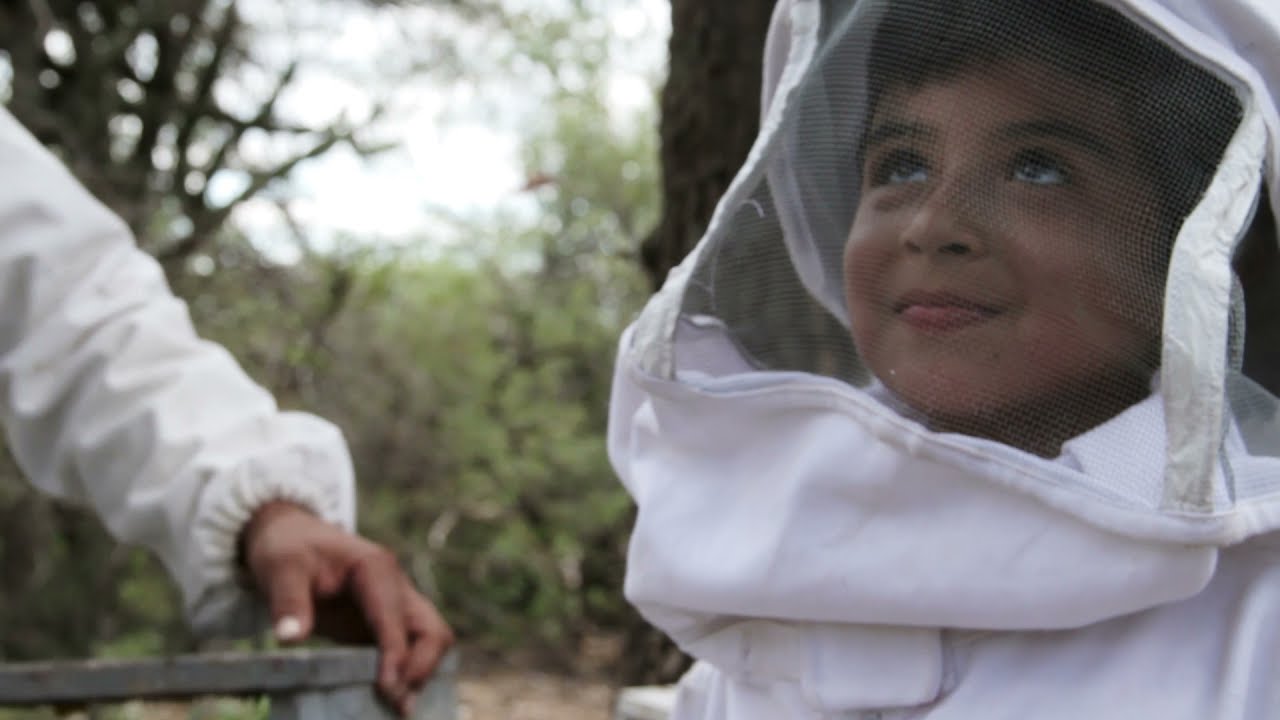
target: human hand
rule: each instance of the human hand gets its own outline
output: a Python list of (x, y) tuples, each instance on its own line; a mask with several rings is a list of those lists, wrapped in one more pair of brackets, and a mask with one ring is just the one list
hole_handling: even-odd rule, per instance
[(454, 641), (452, 632), (430, 601), (419, 593), (388, 549), (324, 521), (297, 504), (277, 500), (257, 509), (241, 536), (243, 556), (257, 588), (268, 600), (276, 638), (283, 643), (299, 643), (314, 632), (341, 642), (377, 642), (379, 649), (378, 688), (383, 697), (405, 717), (411, 713), (413, 699)]

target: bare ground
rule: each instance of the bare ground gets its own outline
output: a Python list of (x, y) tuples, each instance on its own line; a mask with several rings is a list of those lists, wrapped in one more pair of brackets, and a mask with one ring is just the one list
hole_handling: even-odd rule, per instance
[(614, 689), (603, 682), (547, 674), (534, 671), (497, 670), (471, 674), (464, 671), (459, 683), (459, 720), (607, 720), (611, 717)]

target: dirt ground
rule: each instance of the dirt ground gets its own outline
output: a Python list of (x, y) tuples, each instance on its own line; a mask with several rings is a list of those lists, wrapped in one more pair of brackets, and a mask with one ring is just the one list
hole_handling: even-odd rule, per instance
[(562, 677), (536, 672), (508, 670), (498, 670), (469, 673), (464, 670), (458, 686), (459, 706), (458, 720), (610, 720), (615, 690), (607, 684), (589, 680)]
[(608, 680), (608, 668), (615, 665), (623, 649), (618, 637), (593, 637), (584, 639), (572, 661), (559, 663), (560, 672), (550, 672), (545, 659), (508, 653), (488, 654), (465, 646), (459, 649), (462, 659), (458, 684), (459, 720), (612, 720), (617, 688)]

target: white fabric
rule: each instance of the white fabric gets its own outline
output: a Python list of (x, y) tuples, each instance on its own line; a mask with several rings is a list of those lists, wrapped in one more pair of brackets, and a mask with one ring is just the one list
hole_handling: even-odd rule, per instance
[(1161, 375), (1164, 386), (1183, 390), (1169, 395), (1165, 413), (1169, 449), (1163, 505), (1177, 510), (1202, 511), (1212, 509), (1212, 488), (1207, 481), (1219, 456), (1215, 441), (1225, 418), (1226, 364), (1220, 361), (1220, 349), (1228, 346), (1229, 321), (1227, 309), (1231, 304), (1232, 280), (1230, 260), (1235, 242), (1255, 205), (1267, 136), (1256, 105), (1249, 107), (1239, 132), (1228, 149), (1217, 181), (1211, 185), (1203, 202), (1185, 222), (1180, 241), (1174, 247), (1167, 284)]
[[(640, 508), (629, 554), (626, 597), (700, 662), (683, 680), (674, 720), (861, 717), (862, 710), (890, 718), (1131, 718), (1139, 708), (1161, 718), (1265, 718), (1260, 709), (1280, 707), (1280, 685), (1271, 680), (1280, 641), (1280, 572), (1274, 559), (1280, 540), (1269, 535), (1229, 549), (1143, 542), (1104, 532), (941, 465), (878, 449), (839, 418), (770, 394), (763, 385), (741, 374), (742, 395), (755, 399), (751, 412), (738, 403), (691, 403), (680, 387), (637, 377), (620, 367), (610, 425), (627, 425), (628, 435), (610, 434), (610, 453)], [(1099, 473), (1116, 460), (1104, 445), (1164, 416), (1157, 396), (1065, 445), (1061, 465)], [(746, 367), (715, 324), (684, 323), (677, 333), (676, 353), (699, 358), (685, 381)], [(820, 457), (823, 446), (857, 461), (857, 473), (814, 476), (813, 467), (840, 467)], [(777, 444), (752, 444), (732, 416), (746, 411)], [(1240, 453), (1240, 439), (1232, 436), (1227, 449)], [(794, 455), (777, 455), (778, 447), (795, 447)], [(957, 633), (946, 626), (987, 631)]]
[[(1170, 720), (1271, 720), (1280, 708), (1280, 683), (1275, 680), (1280, 662), (1280, 568), (1274, 559), (1280, 545), (1276, 538), (1260, 538), (1224, 552), (1211, 584), (1202, 592), (1187, 600), (1073, 630), (1048, 632), (942, 633), (940, 650), (916, 661), (930, 662), (942, 678), (936, 694), (919, 703), (901, 707), (870, 704), (818, 705), (796, 683), (785, 680), (769, 682), (718, 669), (702, 660), (682, 679), (673, 720), (728, 718), (735, 720), (819, 719), (940, 720), (1127, 720), (1153, 718)], [(842, 663), (824, 669), (832, 684), (847, 693), (862, 687), (875, 694), (883, 683), (898, 684), (902, 673), (916, 673), (919, 666), (892, 655), (880, 655), (881, 662)], [(820, 636), (825, 628), (814, 624), (809, 631)]]
[(269, 394), (251, 380), (221, 347), (197, 338), (183, 303), (171, 294), (159, 265), (135, 245), (126, 226), (92, 197), (6, 111), (0, 110), (0, 165), (6, 179), (0, 186), (0, 419), (16, 461), (37, 487), (58, 497), (88, 504), (119, 540), (146, 546), (159, 556), (181, 588), (190, 617), (199, 626), (217, 625), (240, 597), (233, 564), (238, 534), (254, 510), (273, 498), (294, 500), (331, 522), (351, 529), (355, 523), (352, 463), (340, 432), (327, 422), (305, 414), (280, 412)]
[[(652, 305), (621, 343), (610, 414), (609, 457), (639, 508), (629, 553), (626, 595), (645, 615), (699, 661), (682, 682), (675, 720), (806, 718), (1078, 718), (1265, 719), (1280, 713), (1280, 562), (1280, 496), (1261, 494), (1239, 503), (1235, 486), (1280, 475), (1280, 458), (1250, 455), (1233, 427), (1221, 443), (1222, 416), (1172, 367), (1159, 393), (1065, 444), (1058, 459), (1041, 459), (982, 439), (929, 432), (875, 388), (857, 389), (835, 379), (797, 373), (758, 371), (743, 358), (716, 319), (675, 313), (688, 270), (664, 289), (660, 317)], [(1280, 84), (1280, 5), (1267, 0), (1115, 0), (1111, 4), (1234, 81), (1252, 104), (1209, 198), (1187, 232), (1215, 228), (1178, 271), (1194, 276), (1196, 258), (1219, 261), (1242, 221), (1263, 157), (1275, 207), (1280, 196), (1280, 129), (1275, 102)], [(770, 147), (798, 75), (796, 43), (810, 43), (817, 0), (782, 0), (776, 9), (766, 54), (763, 130), (752, 156), (716, 214), (747, 203), (765, 149)], [(1219, 281), (1203, 294), (1171, 299), (1184, 321), (1165, 336), (1196, 354), (1189, 366), (1203, 370), (1218, 352), (1227, 318), (1213, 316), (1224, 287)], [(805, 255), (794, 218), (782, 217), (790, 254), (806, 288), (840, 318), (821, 265)], [(1170, 439), (1186, 460), (1170, 484), (1164, 476)], [(1197, 321), (1209, 331), (1209, 344), (1196, 342)], [(666, 362), (652, 365), (657, 343)], [(1222, 387), (1207, 388), (1221, 404)]]

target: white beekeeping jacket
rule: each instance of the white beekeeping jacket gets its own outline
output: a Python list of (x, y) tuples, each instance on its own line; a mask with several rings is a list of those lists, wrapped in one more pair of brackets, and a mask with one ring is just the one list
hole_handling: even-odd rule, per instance
[(1272, 718), (1280, 708), (1280, 426), (1276, 208), (1280, 206), (1280, 3), (1255, 0), (781, 0), (769, 34), (761, 135), (699, 243), (621, 339), (609, 428), (610, 458), (639, 508), (629, 553), (626, 596), (699, 662), (683, 681), (677, 718)]
[(33, 483), (50, 494), (89, 505), (119, 540), (141, 544), (156, 552), (181, 587), (189, 615), (199, 627), (221, 625), (241, 598), (234, 566), (237, 536), (255, 509), (272, 499), (289, 499), (346, 528), (354, 526), (354, 484), (350, 457), (339, 429), (316, 417), (279, 411), (271, 395), (252, 381), (225, 350), (196, 336), (184, 304), (171, 294), (159, 265), (136, 246), (125, 224), (86, 192), (57, 161), (4, 110), (0, 109), (0, 300), (0, 416), (12, 454)]

